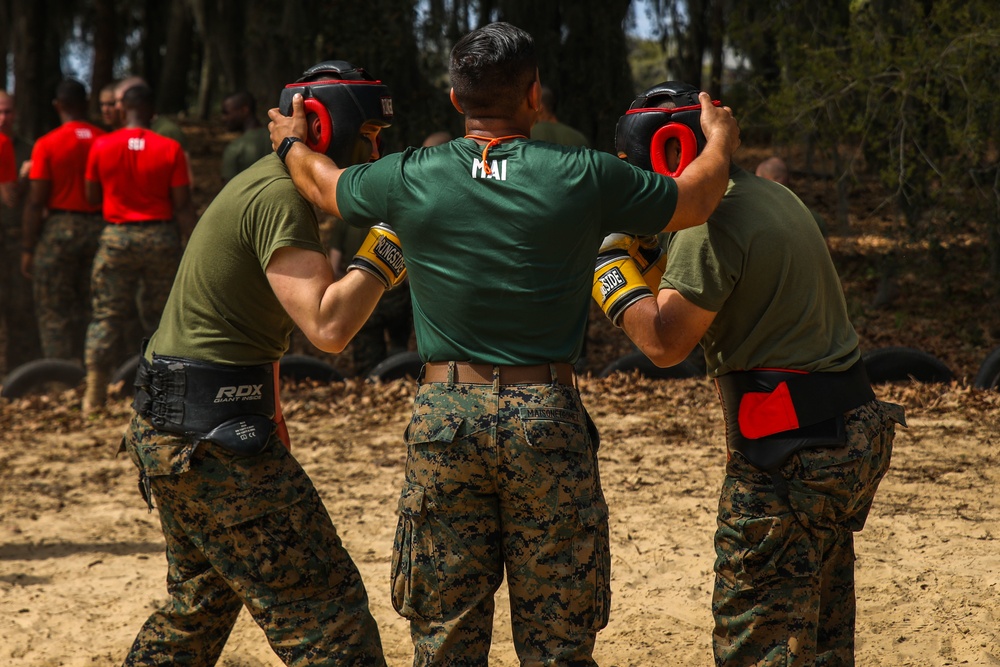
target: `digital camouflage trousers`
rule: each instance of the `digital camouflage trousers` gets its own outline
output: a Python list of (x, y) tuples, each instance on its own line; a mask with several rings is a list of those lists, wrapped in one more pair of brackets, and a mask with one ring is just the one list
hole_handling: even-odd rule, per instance
[(874, 400), (845, 414), (846, 444), (802, 450), (790, 457), (779, 469), (788, 489), (778, 489), (770, 475), (750, 465), (742, 455), (733, 453), (727, 465), (718, 511), (718, 528), (715, 535), (716, 579), (712, 607), (715, 623), (713, 646), (717, 667), (761, 667), (854, 666), (855, 610), (854, 533), (863, 529), (879, 483), (889, 467), (896, 424), (905, 424), (902, 407)]
[[(92, 319), (87, 329), (86, 344), (86, 364), (89, 369), (109, 371), (119, 346), (119, 341), (137, 304), (146, 336), (155, 330), (166, 303), (179, 263), (182, 252), (177, 224), (171, 223), (135, 223), (131, 224), (106, 224), (103, 230), (93, 265), (91, 281), (92, 301)], [(133, 350), (139, 350), (140, 340), (129, 346)]]
[(413, 665), (486, 666), (493, 628), (494, 596), (507, 572), (514, 645), (522, 665), (589, 666), (597, 632), (607, 624), (610, 601), (610, 561), (607, 505), (600, 484), (597, 459), (598, 436), (574, 388), (563, 385), (493, 385), (431, 383), (420, 386), (405, 437), (408, 455), (392, 558), (392, 604), (410, 623), (415, 652)]
[(168, 602), (148, 618), (136, 637), (124, 665), (215, 665), (243, 605), (262, 629), (274, 651), (287, 666), (374, 667), (385, 665), (377, 626), (369, 611), (367, 594), (357, 568), (344, 547), (309, 477), (274, 434), (262, 454), (240, 458), (209, 442), (191, 445), (181, 438), (155, 430), (136, 414), (121, 444), (137, 467), (146, 502), (156, 502), (166, 543)]
[(87, 327), (90, 321), (91, 307), (91, 272), (100, 237), (105, 224), (99, 214), (81, 214), (59, 213), (46, 219), (35, 253), (32, 281), (36, 313), (43, 356), (50, 358), (82, 360)]

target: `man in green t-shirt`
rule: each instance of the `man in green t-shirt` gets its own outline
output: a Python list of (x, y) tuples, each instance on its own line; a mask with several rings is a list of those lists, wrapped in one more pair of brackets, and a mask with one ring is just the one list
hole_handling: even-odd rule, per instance
[(450, 53), (451, 101), (465, 116), (467, 136), (430, 148), (413, 148), (347, 169), (293, 140), (306, 136), (306, 99), (293, 98), (290, 116), (270, 110), (272, 145), (288, 148), (286, 160), (297, 187), (316, 205), (356, 226), (385, 220), (399, 235), (409, 277), (418, 352), (425, 363), (405, 439), (408, 456), (392, 562), (392, 603), (410, 622), (416, 664), (487, 664), (493, 626), (494, 594), (507, 574), (515, 649), (522, 664), (590, 665), (597, 632), (607, 623), (610, 604), (610, 564), (607, 509), (597, 469), (598, 436), (577, 392), (572, 365), (578, 357), (588, 312), (594, 260), (603, 236), (622, 229), (647, 235), (703, 222), (724, 193), (729, 158), (740, 139), (730, 110), (712, 107), (705, 113), (706, 151), (679, 180), (637, 169), (607, 153), (529, 140), (541, 103), (533, 38), (508, 23), (492, 23), (461, 38)]
[[(389, 282), (372, 271), (376, 258), (365, 258), (361, 249), (345, 278), (334, 282), (312, 206), (298, 194), (279, 155), (268, 156), (237, 175), (215, 198), (192, 233), (159, 324), (145, 348), (136, 379), (135, 413), (121, 445), (139, 470), (140, 487), (151, 509), (155, 497), (167, 546), (169, 600), (144, 623), (125, 660), (125, 665), (177, 664), (215, 665), (242, 607), (247, 608), (282, 661), (289, 665), (385, 665), (382, 648), (363, 582), (310, 479), (292, 455), (278, 400), (278, 364), (296, 324), (321, 351), (340, 352), (372, 311)], [(306, 140), (337, 153), (343, 147), (369, 146), (358, 158), (367, 160), (377, 134), (390, 121), (388, 88), (357, 76), (352, 65), (336, 62), (319, 64), (306, 72), (306, 85), (329, 92), (324, 105), (313, 106)], [(337, 114), (336, 135), (317, 120)], [(358, 98), (375, 102), (359, 108)]]
[(226, 145), (222, 155), (221, 172), (223, 183), (227, 182), (259, 159), (272, 151), (269, 134), (266, 128), (261, 125), (256, 115), (256, 100), (249, 92), (241, 91), (228, 96), (222, 103), (222, 120), (228, 132), (239, 132), (239, 136)]
[(538, 121), (532, 126), (530, 135), (532, 139), (548, 142), (561, 145), (589, 147), (589, 142), (581, 132), (559, 121), (556, 111), (557, 98), (549, 86), (542, 85), (540, 99), (541, 104), (538, 115)]
[[(665, 270), (656, 295), (649, 289), (620, 313), (618, 323), (657, 366), (681, 363), (699, 342), (704, 346), (707, 369), (722, 397), (729, 453), (719, 507), (713, 604), (715, 662), (725, 666), (854, 664), (855, 599), (853, 533), (863, 527), (877, 487), (889, 465), (895, 424), (904, 422), (902, 407), (874, 399), (840, 284), (826, 245), (807, 208), (786, 188), (732, 166), (727, 193), (706, 224), (667, 236)], [(619, 123), (618, 148), (632, 164), (677, 173), (701, 144), (695, 88), (669, 81), (641, 94)]]

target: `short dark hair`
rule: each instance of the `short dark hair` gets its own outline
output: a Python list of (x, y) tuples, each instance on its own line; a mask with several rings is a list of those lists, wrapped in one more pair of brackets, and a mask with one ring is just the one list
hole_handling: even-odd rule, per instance
[(125, 109), (137, 109), (151, 112), (154, 108), (155, 103), (152, 89), (146, 84), (137, 84), (126, 89), (122, 96), (122, 104)]
[(537, 75), (537, 61), (533, 37), (525, 31), (506, 22), (495, 22), (473, 31), (463, 37), (452, 49), (449, 70), (452, 85), (458, 102), (467, 115), (475, 116), (486, 110), (504, 117), (512, 116)]
[(250, 92), (244, 90), (235, 92), (227, 97), (226, 100), (230, 100), (236, 108), (241, 108), (246, 107), (251, 115), (256, 113), (256, 101), (254, 97)]
[(55, 93), (55, 98), (64, 108), (75, 111), (79, 111), (86, 108), (87, 100), (87, 93), (83, 84), (75, 79), (64, 79), (57, 85)]

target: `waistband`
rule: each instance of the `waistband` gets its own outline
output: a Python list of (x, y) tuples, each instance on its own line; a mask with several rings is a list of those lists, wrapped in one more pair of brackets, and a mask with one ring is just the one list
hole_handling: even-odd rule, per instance
[(156, 428), (179, 434), (204, 434), (228, 419), (249, 415), (259, 415), (268, 420), (275, 416), (275, 393), (272, 364), (249, 366), (227, 366), (196, 360), (154, 354), (152, 364), (142, 356), (137, 370), (133, 408)]
[(715, 379), (723, 409), (728, 449), (742, 454), (755, 466), (763, 470), (775, 471), (792, 454), (802, 449), (843, 444), (846, 440), (843, 414), (875, 399), (863, 362), (859, 360), (847, 371), (808, 373), (781, 370), (763, 369), (730, 373)]
[(521, 366), (460, 362), (428, 362), (423, 366), (422, 381), (436, 383), (444, 382), (468, 384), (505, 385), (530, 384), (562, 384), (571, 386), (575, 384), (575, 374), (571, 364), (563, 362)]
[(95, 211), (84, 211), (63, 209), (49, 208), (49, 215), (72, 215), (76, 216), (99, 217), (103, 213), (99, 210)]
[(159, 225), (170, 224), (174, 222), (173, 219), (156, 219), (154, 220), (144, 220), (130, 221), (114, 222), (108, 221), (108, 224), (124, 227), (131, 227), (153, 225)]

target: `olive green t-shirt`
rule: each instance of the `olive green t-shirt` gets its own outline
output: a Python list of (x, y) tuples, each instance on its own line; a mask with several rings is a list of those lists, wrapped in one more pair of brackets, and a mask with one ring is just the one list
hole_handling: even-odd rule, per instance
[(164, 116), (155, 116), (150, 125), (150, 129), (154, 132), (163, 136), (173, 139), (179, 143), (184, 151), (188, 150), (187, 140), (186, 136), (180, 126), (172, 120)]
[(261, 127), (246, 131), (226, 145), (222, 155), (221, 174), (224, 181), (230, 180), (261, 158), (272, 152), (272, 146), (267, 128)]
[(371, 163), (348, 168), (338, 181), (337, 200), (342, 217), (351, 224), (364, 227), (385, 220), (399, 235), (409, 278), (418, 351), (425, 361), (462, 361), (522, 365), (550, 362), (574, 362), (579, 355), (590, 304), (596, 253), (605, 235), (619, 230), (652, 235), (668, 225), (676, 204), (676, 184), (671, 178), (635, 168), (607, 153), (522, 139), (509, 140), (489, 150), (489, 175), (482, 164), (483, 147), (464, 137), (435, 147), (406, 150)]
[(782, 186), (734, 167), (726, 195), (705, 225), (666, 235), (667, 264), (661, 287), (677, 290), (688, 302), (718, 314), (702, 339), (709, 375), (715, 377), (732, 371), (766, 368), (792, 369), (812, 372), (845, 370), (860, 357), (857, 335), (849, 319), (841, 284), (821, 232), (807, 208), (795, 195)]
[(562, 145), (573, 146), (580, 146), (589, 147), (589, 143), (584, 135), (577, 130), (569, 126), (559, 122), (543, 121), (539, 121), (532, 126), (531, 135), (531, 139)]
[(317, 219), (312, 206), (298, 194), (284, 166), (275, 154), (257, 162), (228, 183), (213, 201), (197, 224), (185, 251), (159, 325), (147, 348), (147, 357), (154, 353), (236, 365), (252, 365), (277, 361), (288, 348), (288, 338), (294, 325), (270, 287), (265, 271), (272, 254), (280, 248), (289, 246), (326, 253), (320, 241)]

